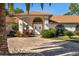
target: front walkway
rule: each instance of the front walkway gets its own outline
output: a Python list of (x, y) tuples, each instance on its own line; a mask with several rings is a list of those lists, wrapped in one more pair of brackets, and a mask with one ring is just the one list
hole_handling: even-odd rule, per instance
[(56, 40), (52, 40), (38, 37), (25, 37), (27, 38), (21, 37), (17, 37), (13, 38), (8, 38), (8, 44), (9, 52), (13, 54), (11, 55), (21, 55), (34, 56), (56, 56), (65, 55), (63, 56), (68, 55), (69, 56), (70, 54), (70, 56), (74, 55), (78, 56), (77, 55), (79, 56), (79, 43), (72, 42), (68, 41)]

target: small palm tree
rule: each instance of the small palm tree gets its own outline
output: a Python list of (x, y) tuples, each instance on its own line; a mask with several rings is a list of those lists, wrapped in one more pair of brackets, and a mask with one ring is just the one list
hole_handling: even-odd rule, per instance
[[(30, 4), (32, 3), (25, 3), (26, 9), (29, 15), (30, 8)], [(40, 3), (42, 9), (42, 11), (44, 7), (44, 3)], [(51, 6), (51, 3), (49, 3), (49, 6)], [(32, 4), (33, 6), (33, 3)]]
[(44, 7), (44, 3), (41, 3), (41, 5), (42, 11)]
[(26, 9), (29, 15), (30, 7), (30, 3), (25, 3)]
[(8, 3), (8, 7), (9, 13), (10, 14), (12, 15), (14, 12), (14, 4), (12, 3)]
[(6, 15), (5, 12), (5, 4), (1, 3), (0, 4), (0, 55), (7, 55), (8, 53), (8, 49), (7, 45), (8, 47), (7, 42), (7, 38), (5, 32), (6, 34), (6, 27), (5, 23), (6, 25), (5, 20)]

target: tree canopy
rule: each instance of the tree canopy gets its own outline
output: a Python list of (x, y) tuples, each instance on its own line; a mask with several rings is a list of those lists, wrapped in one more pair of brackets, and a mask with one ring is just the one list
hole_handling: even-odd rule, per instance
[(23, 13), (25, 12), (21, 9), (19, 8), (15, 8), (17, 9), (14, 9), (14, 13), (16, 14)]
[(79, 15), (79, 4), (77, 3), (71, 3), (69, 7), (69, 12), (68, 12), (63, 15)]

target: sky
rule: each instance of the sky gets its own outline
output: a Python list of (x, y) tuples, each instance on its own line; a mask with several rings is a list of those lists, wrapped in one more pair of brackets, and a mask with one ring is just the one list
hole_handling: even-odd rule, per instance
[[(34, 3), (32, 7), (32, 3), (30, 7), (31, 7), (30, 10), (30, 12), (34, 11), (41, 12), (45, 12), (55, 15), (62, 15), (68, 12), (69, 10), (69, 8), (70, 4), (68, 3), (53, 3), (50, 7), (49, 4), (45, 3), (44, 5), (44, 9), (42, 11), (40, 4), (38, 3)], [(19, 8), (21, 8), (25, 13), (26, 11), (25, 4), (23, 3), (14, 3), (14, 9)], [(6, 8), (8, 8), (8, 5), (6, 3)]]

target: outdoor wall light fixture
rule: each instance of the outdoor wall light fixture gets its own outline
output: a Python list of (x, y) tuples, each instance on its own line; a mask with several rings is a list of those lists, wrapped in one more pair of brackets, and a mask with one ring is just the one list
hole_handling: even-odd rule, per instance
[(48, 26), (48, 24), (45, 25)]

